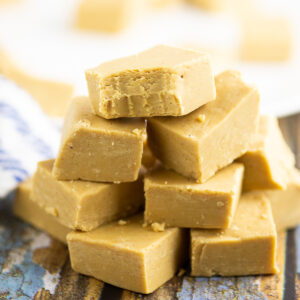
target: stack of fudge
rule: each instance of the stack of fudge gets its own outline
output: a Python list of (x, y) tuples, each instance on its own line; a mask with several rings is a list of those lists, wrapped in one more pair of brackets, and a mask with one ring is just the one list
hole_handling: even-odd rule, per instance
[(171, 278), (190, 260), (190, 276), (233, 276), (277, 273), (276, 246), (277, 232), (297, 225), (300, 221), (300, 173), (295, 168), (295, 158), (282, 137), (276, 118), (259, 115), (260, 98), (257, 89), (243, 82), (239, 73), (234, 71), (226, 71), (214, 77), (209, 54), (166, 46), (157, 46), (139, 54), (105, 63), (86, 72), (89, 96), (74, 98), (64, 121), (60, 150), (57, 159), (39, 162), (34, 177), (19, 186), (14, 208), (16, 215), (68, 244), (72, 266), (75, 271), (123, 288), (142, 293), (151, 293)]

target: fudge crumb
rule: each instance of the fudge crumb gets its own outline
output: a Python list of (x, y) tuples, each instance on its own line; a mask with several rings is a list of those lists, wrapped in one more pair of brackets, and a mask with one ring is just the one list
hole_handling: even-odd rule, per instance
[(224, 202), (220, 201), (217, 202), (217, 207), (223, 207), (224, 206)]
[(239, 230), (238, 226), (234, 225), (231, 227), (231, 229), (236, 231)]
[(165, 231), (165, 223), (160, 223), (154, 222), (156, 223), (152, 223), (151, 226), (152, 230), (156, 232), (161, 232)]
[(120, 184), (122, 182), (118, 181), (115, 181), (112, 183), (116, 184)]
[(267, 215), (266, 214), (262, 214), (264, 215), (261, 215), (261, 219), (267, 219)]
[(165, 181), (164, 184), (167, 185), (168, 183), (168, 181)]
[(177, 276), (179, 277), (183, 276), (186, 272), (186, 270), (182, 268), (181, 268), (178, 273)]
[(114, 146), (114, 144), (116, 143), (112, 142), (112, 146)]
[(90, 127), (91, 123), (89, 120), (85, 119), (81, 120), (79, 120), (77, 124), (78, 127)]
[(58, 212), (56, 208), (52, 207), (45, 207), (45, 209), (46, 213), (47, 213), (53, 216), (58, 217)]
[(118, 224), (122, 226), (127, 224), (127, 221), (120, 219), (118, 222)]
[(200, 114), (197, 118), (196, 120), (201, 123), (205, 121), (205, 117), (206, 118), (204, 114)]
[(135, 135), (140, 135), (141, 133), (143, 131), (137, 128), (136, 127), (133, 131), (132, 129), (132, 133), (137, 134)]
[(192, 186), (188, 185), (187, 184), (186, 189), (187, 191), (191, 191), (192, 190)]

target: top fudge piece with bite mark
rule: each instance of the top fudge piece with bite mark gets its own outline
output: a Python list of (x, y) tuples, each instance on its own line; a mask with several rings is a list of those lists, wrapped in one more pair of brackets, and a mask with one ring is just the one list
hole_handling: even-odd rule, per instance
[(216, 94), (211, 62), (209, 55), (200, 52), (160, 45), (135, 55), (119, 59), (104, 63), (95, 68), (86, 71), (86, 76), (91, 104), (96, 114), (108, 119), (123, 117), (179, 116), (187, 114), (205, 104), (215, 99)]

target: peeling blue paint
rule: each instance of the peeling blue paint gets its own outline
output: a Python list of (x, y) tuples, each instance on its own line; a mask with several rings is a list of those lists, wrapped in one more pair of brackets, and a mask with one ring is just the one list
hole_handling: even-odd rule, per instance
[[(44, 268), (36, 264), (32, 260), (32, 252), (30, 248), (30, 243), (33, 241), (26, 234), (30, 226), (25, 223), (20, 221), (12, 216), (7, 210), (1, 210), (0, 217), (0, 225), (1, 229), (0, 240), (0, 298), (23, 300), (33, 298), (37, 291), (43, 287), (43, 277), (46, 272)], [(9, 253), (16, 249), (22, 249), (24, 252), (21, 262), (8, 261)], [(8, 269), (7, 264), (10, 264)]]
[(265, 300), (267, 299), (264, 294), (260, 289), (260, 284), (256, 277), (252, 276), (246, 277), (233, 277), (223, 278), (219, 277), (205, 278), (200, 277), (194, 278), (185, 277), (183, 281), (181, 291), (177, 293), (178, 300), (212, 300), (210, 299), (219, 300), (231, 300), (233, 299), (246, 300), (250, 299), (255, 300)]

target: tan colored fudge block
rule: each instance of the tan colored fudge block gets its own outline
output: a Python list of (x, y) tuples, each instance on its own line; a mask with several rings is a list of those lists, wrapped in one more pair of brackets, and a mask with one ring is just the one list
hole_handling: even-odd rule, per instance
[(280, 130), (277, 119), (275, 117), (267, 116), (260, 116), (258, 131), (249, 150), (240, 158), (236, 161), (243, 163), (245, 167), (245, 173), (243, 186), (243, 190), (246, 191), (260, 189), (283, 189), (286, 187), (288, 179), (288, 170), (292, 169), (295, 163), (295, 158), (285, 141)]
[(94, 277), (98, 279), (122, 288), (141, 293), (151, 293), (167, 281), (172, 278), (177, 271), (187, 259), (188, 246), (187, 231), (177, 228), (171, 228), (161, 232), (154, 232), (148, 227), (143, 227), (143, 214), (124, 220), (125, 225), (121, 225), (117, 222), (100, 227), (93, 231), (84, 233), (76, 232), (70, 233), (67, 237), (72, 267), (77, 272)]
[(89, 181), (106, 182), (126, 182), (135, 181), (138, 177), (141, 164), (143, 149), (143, 143), (146, 137), (146, 128), (145, 121), (141, 119), (131, 119), (109, 120), (104, 119), (93, 114), (87, 97), (78, 97), (73, 100), (70, 107), (64, 123), (60, 150), (58, 156), (55, 161), (53, 173), (56, 178), (62, 180), (75, 180), (80, 179)]
[(277, 272), (276, 261), (276, 230), (269, 201), (265, 197), (250, 193), (242, 196), (233, 222), (230, 228), (223, 230), (207, 230), (191, 229), (191, 276), (206, 276), (208, 277), (216, 275), (225, 276), (234, 276), (264, 274), (272, 274)]
[(146, 7), (146, 1), (134, 0), (81, 0), (77, 11), (76, 20), (76, 25), (79, 29), (112, 33), (120, 31), (124, 29), (134, 21), (138, 17), (143, 13)]
[(269, 17), (264, 15), (260, 17), (251, 16), (242, 22), (241, 58), (244, 60), (255, 61), (284, 61), (290, 58), (292, 50), (292, 35), (290, 25), (287, 19), (279, 17)]
[(272, 209), (273, 216), (277, 231), (280, 231), (292, 228), (300, 224), (300, 173), (298, 169), (293, 169), (290, 173), (288, 177), (288, 182), (287, 186), (285, 190), (274, 190), (262, 191), (267, 197), (270, 201)]
[(0, 50), (0, 74), (15, 82), (26, 91), (39, 103), (42, 108), (48, 115), (53, 116), (59, 117), (63, 116), (66, 112), (67, 107), (72, 97), (74, 88), (71, 84), (66, 83), (47, 80), (35, 77), (29, 74), (25, 71), (20, 69), (5, 52)]
[(259, 95), (256, 89), (247, 85), (242, 81), (239, 73), (234, 71), (226, 71), (215, 77), (217, 96), (216, 100), (198, 109), (192, 113), (186, 116), (178, 118), (163, 117), (161, 118), (152, 118), (148, 120), (148, 143), (155, 156), (168, 168), (172, 169), (184, 176), (196, 179), (198, 182), (203, 183), (211, 177), (220, 169), (228, 165), (235, 159), (244, 154), (248, 149), (251, 143), (252, 138), (256, 131), (258, 122), (259, 100)]
[(100, 225), (132, 214), (138, 211), (144, 205), (143, 184), (141, 179), (135, 182), (118, 184), (108, 183), (98, 183), (83, 181), (58, 181), (52, 174), (53, 160), (39, 162), (33, 181), (33, 188), (32, 199), (57, 218), (60, 223), (70, 228), (85, 231), (92, 230)]
[(174, 172), (165, 170), (161, 167), (146, 175), (144, 182), (144, 187), (146, 200), (145, 219), (148, 223), (164, 223), (169, 226), (192, 228), (226, 228), (230, 226), (240, 197), (244, 168), (242, 164), (235, 163), (217, 172), (212, 178), (210, 178), (206, 183), (200, 184), (185, 178)]
[(95, 68), (86, 71), (86, 76), (91, 103), (95, 113), (105, 118), (132, 117), (169, 116), (179, 116), (187, 114), (205, 104), (215, 99), (215, 88), (211, 63), (210, 56), (200, 52), (167, 46), (160, 45), (135, 55), (119, 59), (104, 63)]
[(57, 221), (57, 218), (48, 213), (43, 209), (35, 202), (31, 200), (32, 183), (32, 179), (30, 179), (22, 183), (21, 183), (17, 189), (13, 209), (15, 215), (21, 219), (42, 230), (45, 231), (53, 237), (59, 240), (64, 243), (66, 243), (66, 236), (72, 230), (64, 226)]

